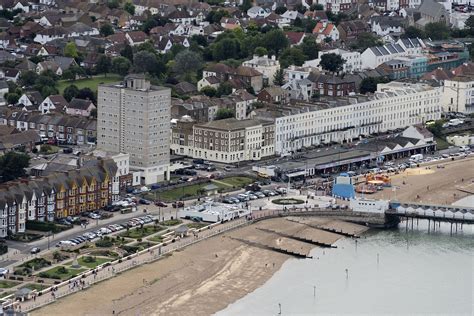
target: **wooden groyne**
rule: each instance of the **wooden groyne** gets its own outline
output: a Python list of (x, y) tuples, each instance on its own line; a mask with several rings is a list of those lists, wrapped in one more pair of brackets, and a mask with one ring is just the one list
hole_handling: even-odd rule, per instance
[(309, 256), (303, 253), (301, 253), (293, 251), (286, 249), (275, 247), (252, 241), (234, 237), (228, 237), (230, 238), (252, 246), (260, 248), (274, 251), (280, 253), (286, 254), (297, 258), (301, 258), (305, 259), (307, 258), (312, 259), (312, 256)]
[(287, 220), (292, 222), (308, 226), (309, 227), (332, 233), (347, 237), (358, 238), (360, 238), (360, 236), (355, 234), (345, 232), (341, 230), (337, 230), (333, 228), (329, 228), (318, 225), (301, 222), (291, 219), (287, 218)]
[(319, 246), (319, 247), (328, 248), (336, 248), (338, 247), (331, 244), (326, 243), (306, 238), (294, 235), (292, 235), (277, 231), (269, 229), (263, 228), (256, 228), (259, 230), (269, 233), (273, 233), (278, 235), (284, 237), (302, 242), (308, 243)]

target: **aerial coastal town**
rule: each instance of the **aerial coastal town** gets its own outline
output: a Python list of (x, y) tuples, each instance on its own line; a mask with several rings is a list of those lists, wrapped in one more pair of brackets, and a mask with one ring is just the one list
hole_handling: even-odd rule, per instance
[[(267, 287), (267, 281), (292, 262), (318, 261), (345, 250), (341, 245), (364, 245), (373, 235), (396, 231), (399, 236), (454, 240), (469, 247), (467, 228), (474, 224), (474, 4), (471, 0), (225, 0), (0, 0), (0, 315), (246, 315), (346, 313), (330, 303), (320, 310), (294, 308), (287, 302), (271, 301), (272, 310), (243, 303), (246, 299), (263, 295), (253, 291)], [(337, 272), (349, 283), (352, 267)], [(358, 313), (382, 313), (377, 310), (352, 310)], [(316, 297), (320, 287), (308, 290)]]

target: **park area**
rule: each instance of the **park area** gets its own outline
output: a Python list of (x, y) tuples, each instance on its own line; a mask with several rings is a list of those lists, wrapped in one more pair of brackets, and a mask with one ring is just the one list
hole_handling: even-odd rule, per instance
[(158, 192), (158, 191), (146, 193), (143, 197), (152, 200), (156, 200), (172, 202), (183, 199), (190, 198), (196, 198), (200, 196), (204, 196), (205, 194), (204, 188), (211, 184), (216, 185), (219, 191), (227, 190), (238, 189), (242, 188), (249, 184), (254, 182), (253, 178), (242, 176), (236, 176), (215, 180), (211, 180), (210, 182), (195, 184), (186, 185), (181, 187), (173, 188), (169, 190)]
[(123, 80), (121, 76), (112, 74), (108, 74), (107, 76), (96, 76), (88, 78), (76, 80), (64, 80), (58, 81), (57, 89), (61, 95), (66, 87), (71, 85), (75, 85), (79, 89), (86, 88), (90, 88), (93, 92), (97, 92), (97, 88), (99, 84), (104, 84), (116, 82)]

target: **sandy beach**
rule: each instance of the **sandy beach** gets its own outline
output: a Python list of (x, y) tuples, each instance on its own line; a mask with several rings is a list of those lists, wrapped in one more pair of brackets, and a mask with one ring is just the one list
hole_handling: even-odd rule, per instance
[[(425, 167), (410, 169), (406, 169), (405, 172), (392, 176), (392, 184), (396, 189), (387, 188), (374, 194), (366, 196), (370, 198), (400, 200), (398, 201), (448, 205), (458, 200), (474, 193), (474, 158), (466, 158), (440, 163), (435, 163), (429, 166), (429, 170)], [(444, 166), (444, 168), (437, 168), (437, 165)]]
[[(61, 299), (55, 303), (33, 312), (34, 315), (112, 315), (113, 311), (118, 315), (211, 315), (261, 286), (277, 271), (286, 260), (299, 260), (284, 254), (252, 246), (237, 240), (235, 238), (257, 241), (263, 244), (289, 249), (295, 249), (308, 254), (314, 245), (263, 232), (257, 228), (281, 230), (294, 234), (300, 234), (311, 238), (330, 243), (337, 241), (342, 236), (290, 222), (284, 218), (264, 221), (214, 237), (186, 248), (154, 263), (140, 267), (94, 286), (87, 290)], [(358, 234), (366, 230), (366, 227), (322, 218), (306, 218), (305, 221)]]

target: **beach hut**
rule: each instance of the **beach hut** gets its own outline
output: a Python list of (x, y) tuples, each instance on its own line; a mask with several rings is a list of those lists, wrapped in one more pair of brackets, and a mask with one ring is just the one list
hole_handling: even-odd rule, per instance
[(219, 187), (214, 184), (210, 184), (203, 187), (203, 190), (207, 196), (215, 195), (219, 193), (218, 192)]
[(182, 225), (180, 226), (174, 230), (174, 235), (183, 238), (187, 236), (189, 230), (187, 226), (186, 225)]
[(15, 293), (15, 299), (20, 301), (24, 301), (30, 299), (33, 291), (31, 289), (25, 287), (18, 289)]

